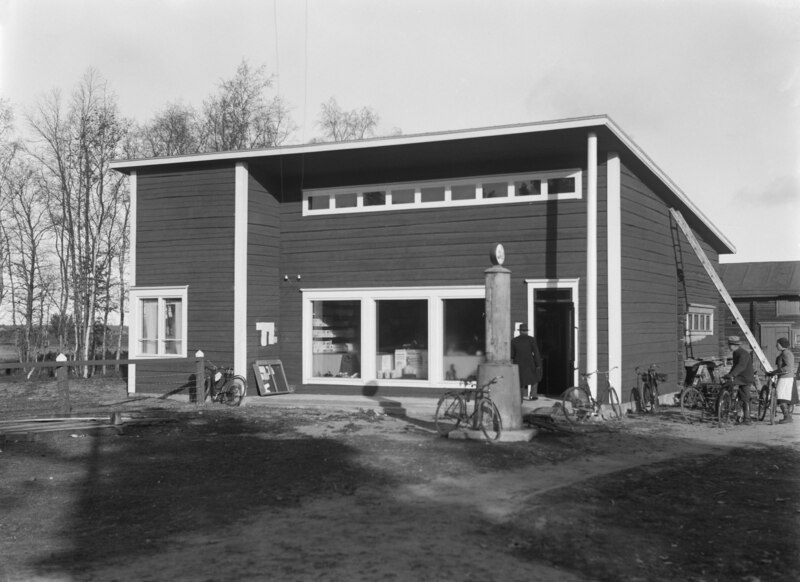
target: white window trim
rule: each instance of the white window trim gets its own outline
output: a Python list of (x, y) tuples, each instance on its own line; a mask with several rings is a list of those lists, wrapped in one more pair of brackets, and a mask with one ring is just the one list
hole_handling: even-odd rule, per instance
[[(690, 303), (687, 311), (685, 324), (687, 337), (691, 340), (698, 340), (714, 334), (715, 324), (714, 316), (715, 314), (715, 308), (711, 305)], [(691, 317), (696, 314), (709, 316), (709, 330), (695, 330), (691, 329)]]
[[(458, 381), (444, 381), (443, 358), (431, 354), (444, 354), (443, 329), (439, 322), (443, 322), (443, 301), (448, 299), (485, 298), (485, 285), (471, 286), (435, 287), (359, 288), (321, 289), (302, 289), (302, 356), (303, 384), (319, 384), (368, 386), (394, 386), (437, 387), (458, 385)], [(382, 300), (428, 300), (428, 380), (392, 379), (378, 379), (375, 367), (376, 355), (376, 302)], [(361, 301), (361, 378), (316, 377), (312, 375), (313, 367), (313, 301), (339, 301), (356, 300)]]
[[(427, 208), (440, 208), (445, 207), (487, 205), (574, 199), (582, 199), (582, 170), (578, 168), (560, 170), (514, 174), (476, 176), (458, 179), (415, 182), (403, 182), (384, 184), (366, 184), (335, 188), (315, 189), (303, 190), (302, 209), (303, 216), (391, 211)], [(548, 179), (575, 177), (575, 191), (571, 193), (551, 194), (547, 193)], [(516, 196), (514, 182), (524, 180), (540, 180), (542, 184), (542, 193), (534, 195)], [(507, 182), (508, 196), (499, 198), (483, 198), (482, 184), (489, 182)], [(451, 200), (452, 188), (465, 185), (475, 185), (477, 198), (465, 200)], [(411, 203), (392, 205), (392, 190), (415, 190), (415, 201)], [(445, 200), (432, 202), (421, 202), (421, 189), (443, 187)], [(382, 205), (364, 206), (364, 193), (378, 191), (386, 193), (386, 203)], [(356, 194), (356, 207), (335, 208), (335, 195)], [(309, 199), (313, 196), (328, 196), (328, 207), (313, 210), (309, 208)]]
[(568, 278), (563, 279), (526, 279), (525, 283), (527, 287), (527, 323), (532, 334), (535, 329), (535, 310), (534, 305), (535, 291), (542, 289), (570, 289), (574, 311), (574, 329), (573, 350), (574, 356), (573, 385), (579, 385), (580, 354), (579, 349), (580, 334), (579, 289), (580, 278)]
[[(154, 358), (161, 358), (166, 359), (187, 357), (188, 305), (188, 286), (179, 286), (175, 287), (135, 287), (130, 289), (129, 307), (131, 315), (129, 325), (129, 355), (130, 359), (143, 358), (147, 359)], [(167, 298), (176, 298), (181, 299), (182, 310), (181, 349), (180, 353), (174, 354), (145, 354), (140, 351), (141, 345), (139, 341), (141, 334), (141, 312), (140, 303), (142, 299), (156, 299), (163, 300)], [(159, 330), (163, 322), (159, 316)], [(161, 339), (161, 332), (159, 331), (159, 339)]]

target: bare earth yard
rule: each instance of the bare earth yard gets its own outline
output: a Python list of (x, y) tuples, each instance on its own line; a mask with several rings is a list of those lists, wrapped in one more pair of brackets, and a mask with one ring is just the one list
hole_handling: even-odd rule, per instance
[[(209, 404), (202, 409), (173, 401), (128, 399), (121, 384), (72, 383), (72, 397), (79, 410), (106, 414), (113, 409), (152, 419), (150, 423), (125, 425), (123, 431), (57, 433), (32, 441), (7, 438), (0, 455), (0, 580), (126, 581), (185, 580), (373, 581), (688, 580), (796, 580), (800, 569), (800, 417), (793, 425), (721, 428), (681, 423), (668, 414), (597, 425), (577, 434), (540, 433), (532, 442), (497, 444), (444, 439), (435, 434), (431, 418), (398, 418), (364, 410), (320, 410), (260, 405), (231, 409)], [(6, 415), (37, 411), (36, 402), (52, 397), (53, 385), (0, 385), (0, 411)]]

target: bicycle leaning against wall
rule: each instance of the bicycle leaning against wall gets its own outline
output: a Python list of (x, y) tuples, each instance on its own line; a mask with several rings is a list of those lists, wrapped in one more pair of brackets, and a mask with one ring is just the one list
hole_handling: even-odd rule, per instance
[[(572, 423), (588, 421), (594, 418), (603, 418), (603, 405), (610, 405), (611, 417), (616, 420), (622, 420), (622, 413), (619, 396), (615, 388), (611, 385), (609, 375), (616, 367), (606, 371), (598, 370), (581, 375), (583, 382), (580, 386), (574, 386), (566, 390), (562, 395), (562, 410), (568, 421)], [(595, 374), (605, 376), (605, 386), (598, 386), (598, 399), (594, 398), (588, 385), (588, 378)]]
[(219, 402), (231, 406), (239, 406), (247, 393), (247, 384), (246, 380), (243, 376), (234, 374), (233, 367), (224, 367), (218, 366), (209, 360), (205, 360), (204, 401), (207, 396), (214, 402)]

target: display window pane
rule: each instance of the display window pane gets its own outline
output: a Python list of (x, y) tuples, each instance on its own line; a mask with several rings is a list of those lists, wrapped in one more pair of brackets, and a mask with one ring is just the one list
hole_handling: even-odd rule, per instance
[(485, 362), (485, 300), (481, 298), (473, 299), (444, 299), (443, 304), (443, 318), (444, 340), (443, 363), (445, 380), (453, 380), (466, 381), (477, 379), (478, 366)]
[(376, 304), (376, 335), (377, 339), (376, 366), (378, 378), (428, 379), (428, 300), (378, 300)]
[(313, 344), (312, 365), (312, 374), (316, 377), (360, 378), (361, 374), (360, 358), (361, 336), (361, 302), (357, 300), (344, 300), (340, 301), (312, 301), (313, 320), (312, 340)]
[(487, 183), (483, 184), (483, 199), (495, 198), (508, 197), (508, 184), (505, 182), (497, 182), (495, 183)]

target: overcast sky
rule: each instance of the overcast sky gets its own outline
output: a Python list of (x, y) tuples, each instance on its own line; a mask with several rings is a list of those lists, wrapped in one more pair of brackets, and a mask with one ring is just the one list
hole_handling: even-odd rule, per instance
[(291, 141), (301, 144), (320, 133), (314, 126), (321, 103), (334, 96), (345, 110), (367, 105), (379, 112), (384, 133), (398, 127), (406, 134), (607, 114), (647, 153), (737, 248), (737, 254), (722, 261), (800, 260), (800, 4), (791, 0), (0, 0), (0, 95), (10, 99), (19, 113), (53, 87), (69, 93), (90, 66), (98, 70), (116, 93), (122, 114), (144, 122), (170, 101), (198, 106), (222, 78), (230, 78), (243, 58), (276, 74), (276, 89), (287, 101), (298, 129)]

